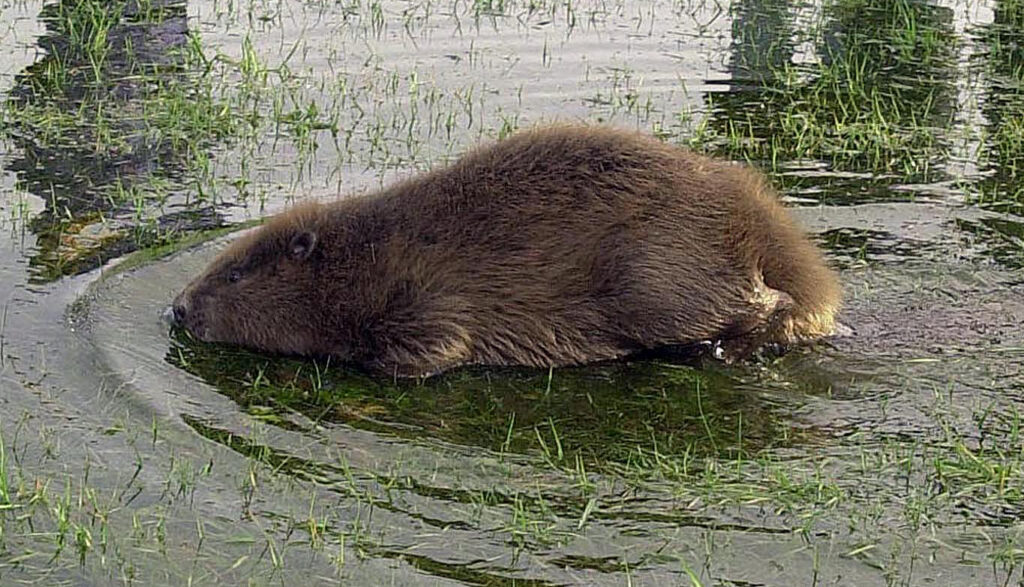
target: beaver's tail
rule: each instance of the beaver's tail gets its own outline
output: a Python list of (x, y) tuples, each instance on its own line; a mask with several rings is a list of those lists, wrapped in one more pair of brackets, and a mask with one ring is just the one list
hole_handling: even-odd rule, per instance
[(834, 334), (837, 327), (837, 316), (841, 303), (841, 291), (837, 274), (827, 264), (822, 254), (779, 201), (777, 193), (767, 183), (761, 174), (751, 169), (745, 169), (739, 174), (742, 196), (735, 199), (739, 207), (733, 222), (739, 224), (733, 234), (743, 235), (747, 242), (735, 245), (754, 256), (755, 266), (760, 269), (764, 282), (768, 287), (788, 294), (793, 300), (791, 311), (779, 323), (779, 342), (792, 342)]

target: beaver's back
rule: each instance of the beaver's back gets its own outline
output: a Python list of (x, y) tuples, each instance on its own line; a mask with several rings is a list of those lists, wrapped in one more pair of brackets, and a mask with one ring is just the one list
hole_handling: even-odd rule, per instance
[[(650, 238), (682, 238), (694, 249), (721, 249), (732, 205), (728, 193), (717, 193), (718, 175), (739, 170), (735, 166), (724, 164), (637, 133), (607, 128), (565, 125), (527, 131), (470, 152), (450, 166), (414, 177), (338, 210), (340, 216), (361, 215), (364, 224), (359, 231), (388, 232), (432, 250), (451, 250), (474, 254), (479, 270), (521, 253), (520, 261), (547, 264), (588, 251), (613, 234), (643, 229)], [(679, 232), (675, 235), (651, 233)]]

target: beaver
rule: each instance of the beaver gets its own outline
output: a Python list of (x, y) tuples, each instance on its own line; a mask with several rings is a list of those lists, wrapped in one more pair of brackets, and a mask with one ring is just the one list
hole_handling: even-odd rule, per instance
[(469, 152), (449, 166), (418, 175), (372, 194), (324, 203), (299, 203), (233, 243), (173, 301), (173, 320), (202, 341), (233, 343), (273, 353), (335, 357), (395, 376), (426, 376), (465, 364), (555, 367), (616, 358), (653, 349), (712, 343), (726, 360), (736, 360), (767, 344), (788, 345), (828, 335), (834, 332), (841, 295), (837, 277), (780, 203), (762, 175), (746, 166), (710, 158), (635, 132), (600, 126), (567, 124), (527, 130)]

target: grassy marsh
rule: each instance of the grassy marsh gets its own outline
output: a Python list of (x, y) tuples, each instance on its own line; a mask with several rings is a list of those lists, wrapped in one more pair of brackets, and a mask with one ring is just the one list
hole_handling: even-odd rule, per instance
[[(0, 251), (0, 385), (6, 404), (0, 423), (0, 580), (129, 584), (347, 582), (354, 584), (807, 584), (914, 585), (943, 580), (965, 585), (1017, 584), (1023, 571), (1021, 410), (1020, 268), (1024, 263), (1024, 2), (827, 0), (822, 2), (496, 1), (197, 2), (29, 2), (46, 28), (38, 39), (3, 39), (39, 49), (34, 62), (5, 79), (0, 134), (6, 147), (0, 225), (12, 245)], [(359, 192), (450, 159), (466, 148), (534, 123), (563, 118), (612, 122), (763, 168), (805, 217), (844, 274), (850, 316), (864, 341), (820, 348), (732, 369), (651, 359), (548, 372), (472, 369), (420, 382), (379, 381), (340, 365), (271, 358), (167, 336), (155, 313), (216, 245), (194, 245), (306, 197)], [(102, 281), (89, 271), (141, 249)], [(18, 26), (10, 11), (0, 13), (7, 31)]]

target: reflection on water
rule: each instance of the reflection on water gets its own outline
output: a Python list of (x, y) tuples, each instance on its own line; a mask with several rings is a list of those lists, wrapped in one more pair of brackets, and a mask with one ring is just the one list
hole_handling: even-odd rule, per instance
[[(952, 11), (923, 2), (875, 2), (868, 0), (845, 0), (825, 4), (819, 21), (796, 30), (798, 11), (771, 4), (762, 11), (763, 2), (737, 3), (733, 28), (730, 91), (708, 93), (708, 136), (715, 151), (765, 162), (771, 165), (800, 164), (803, 160), (824, 161), (835, 171), (896, 172), (913, 181), (941, 181), (941, 166), (948, 154), (946, 130), (952, 117), (955, 63), (948, 40), (952, 33)], [(842, 182), (833, 174), (823, 173), (815, 179), (823, 184), (815, 199), (848, 204), (866, 200), (890, 200), (905, 197), (888, 189), (866, 192), (859, 181)], [(807, 175), (800, 182), (806, 191)], [(799, 43), (800, 62), (795, 59)]]
[(184, 188), (186, 170), (202, 137), (186, 137), (179, 133), (195, 132), (194, 121), (172, 120), (183, 115), (181, 101), (203, 100), (188, 53), (190, 41), (185, 3), (173, 0), (135, 4), (68, 0), (45, 5), (38, 16), (46, 25), (47, 33), (38, 39), (42, 57), (20, 74), (7, 98), (8, 137), (17, 148), (5, 161), (6, 169), (17, 174), (21, 187), (43, 200), (46, 209), (32, 218), (30, 227), (38, 236), (39, 251), (32, 258), (36, 279), (49, 280), (94, 268), (106, 261), (142, 246), (156, 244), (185, 230), (216, 226), (220, 219), (210, 206), (200, 204), (175, 213), (163, 207)]
[(696, 456), (713, 452), (725, 457), (754, 452), (794, 441), (794, 432), (781, 429), (784, 417), (773, 414), (772, 405), (736, 388), (732, 378), (711, 370), (698, 371), (682, 365), (640, 360), (546, 373), (533, 370), (465, 369), (419, 382), (385, 381), (322, 362), (276, 360), (242, 351), (194, 343), (183, 334), (168, 353), (168, 361), (198, 376), (237, 402), (240, 408), (268, 422), (288, 424), (278, 413), (296, 411), (312, 421), (338, 423), (408, 439), (428, 436), (498, 452), (550, 451), (556, 445), (558, 454), (580, 455), (592, 464), (628, 463), (638, 450), (652, 450), (672, 459), (684, 454)]
[(984, 89), (981, 109), (988, 124), (985, 134), (989, 153), (987, 159), (989, 173), (975, 187), (978, 204), (995, 209), (1012, 209), (1020, 216), (1024, 202), (1024, 188), (1021, 180), (1024, 176), (1024, 110), (1024, 6), (1019, 2), (998, 2), (995, 7), (992, 26), (974, 32), (986, 49), (977, 65), (984, 73), (987, 83)]
[(761, 86), (774, 83), (778, 74), (792, 61), (798, 40), (794, 30), (797, 14), (791, 8), (791, 2), (777, 1), (748, 1), (735, 2), (731, 9), (733, 15), (732, 36), (729, 57), (730, 80), (733, 91), (745, 89), (749, 92)]

